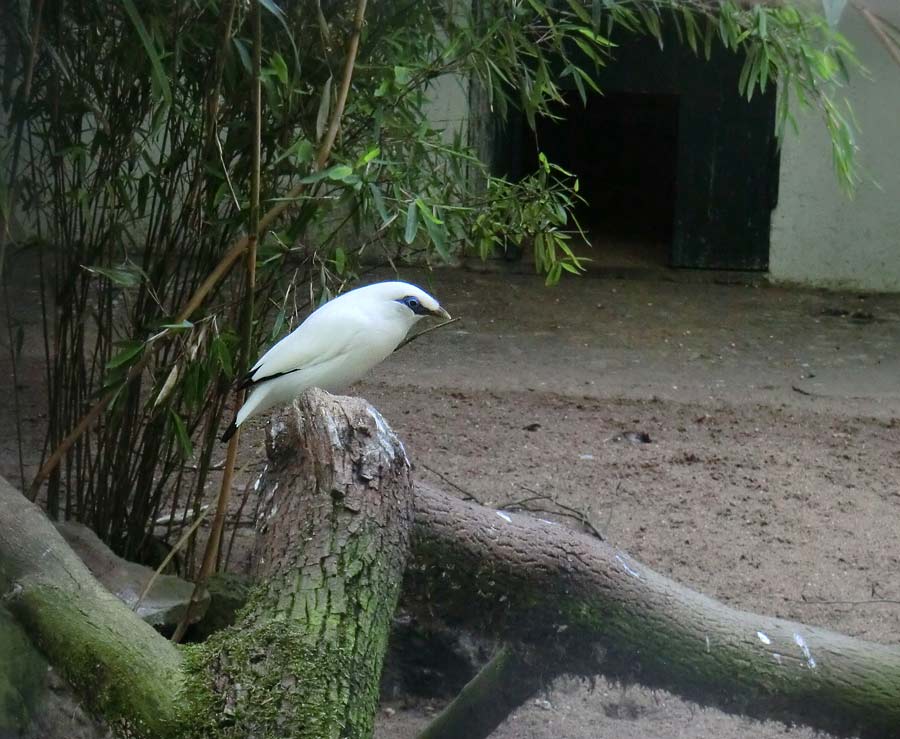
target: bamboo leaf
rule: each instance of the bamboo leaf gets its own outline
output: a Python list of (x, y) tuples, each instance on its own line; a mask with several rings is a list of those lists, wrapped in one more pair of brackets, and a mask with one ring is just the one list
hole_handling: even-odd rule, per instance
[(247, 48), (245, 43), (239, 38), (235, 37), (233, 40), (234, 45), (238, 53), (239, 58), (243, 67), (247, 73), (252, 74), (252, 62), (249, 51)]
[(313, 173), (301, 179), (300, 182), (307, 184), (318, 182), (325, 179), (330, 179), (336, 181), (343, 181), (354, 172), (352, 168), (346, 165), (335, 165), (330, 168)]
[(450, 261), (450, 254), (447, 247), (447, 239), (446, 230), (443, 222), (430, 219), (425, 220), (426, 229), (429, 235), (431, 242), (438, 253), (445, 261)]
[[(271, 67), (276, 76), (283, 85), (287, 86), (288, 82), (288, 70), (287, 65), (282, 55), (277, 51), (272, 54), (271, 61)], [(328, 84), (330, 85), (331, 78), (329, 78)]]
[(167, 105), (171, 105), (172, 97), (169, 82), (164, 69), (160, 55), (145, 25), (132, 0), (122, 0), (123, 7), (132, 22), (151, 63), (153, 81), (155, 86)]
[(182, 455), (185, 459), (190, 458), (193, 454), (193, 446), (191, 440), (184, 422), (180, 415), (173, 408), (169, 408), (176, 439)]
[(110, 359), (106, 366), (106, 370), (113, 370), (128, 365), (141, 354), (145, 346), (143, 342), (135, 341), (128, 341), (121, 344), (124, 348)]
[(100, 275), (107, 278), (115, 285), (121, 287), (135, 287), (140, 284), (144, 276), (142, 271), (134, 265), (127, 264), (119, 267), (83, 266), (83, 268), (92, 273)]
[(331, 91), (333, 78), (330, 75), (324, 86), (321, 97), (316, 120), (316, 139), (320, 142), (324, 134), (330, 117), (331, 105)]
[(404, 235), (404, 240), (406, 244), (411, 244), (415, 239), (417, 231), (418, 221), (418, 207), (415, 200), (409, 204), (407, 211), (406, 224)]
[(346, 267), (347, 261), (346, 253), (342, 247), (336, 247), (334, 253), (334, 258), (335, 270), (338, 275), (344, 275)]
[(158, 406), (168, 398), (176, 385), (179, 374), (179, 365), (177, 364), (172, 367), (158, 395), (154, 402), (154, 408)]
[(356, 168), (360, 169), (380, 155), (381, 151), (380, 147), (376, 146), (367, 151), (363, 156), (361, 156), (357, 162)]
[(379, 187), (374, 183), (370, 183), (369, 188), (372, 195), (374, 205), (378, 213), (382, 220), (382, 226), (390, 220), (390, 217), (386, 209), (382, 193)]
[(233, 361), (230, 349), (227, 343), (223, 340), (221, 336), (216, 336), (212, 342), (211, 349), (226, 377), (230, 379), (234, 377)]
[(593, 20), (591, 16), (580, 0), (567, 0), (568, 5), (574, 14), (583, 22), (589, 25), (593, 25)]

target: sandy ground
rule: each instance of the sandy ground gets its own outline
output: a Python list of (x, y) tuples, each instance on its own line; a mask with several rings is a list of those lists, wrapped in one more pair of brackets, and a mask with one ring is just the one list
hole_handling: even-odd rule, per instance
[[(586, 512), (612, 542), (657, 570), (734, 606), (796, 619), (886, 643), (900, 643), (900, 296), (862, 296), (690, 281), (579, 279), (549, 290), (532, 276), (435, 272), (431, 289), (461, 322), (408, 345), (352, 390), (376, 404), (404, 441), (419, 476), (446, 488), (452, 483), (486, 503), (497, 505), (520, 499), (533, 489)], [(561, 679), (509, 718), (494, 735), (506, 739), (681, 737), (694, 739), (813, 736), (809, 730), (752, 722), (688, 704), (669, 694)], [(378, 739), (407, 739), (423, 727), (442, 702), (406, 699), (392, 702), (378, 715)], [(27, 371), (21, 384), (27, 403), (26, 423), (34, 436), (41, 425), (40, 390)], [(7, 419), (0, 457), (0, 474), (17, 478), (13, 426)], [(242, 455), (249, 461), (261, 453), (261, 428), (245, 436)], [(10, 393), (0, 396), (0, 414), (10, 419)], [(628, 431), (648, 434), (650, 443), (630, 442)], [(428, 286), (426, 274), (404, 275)]]

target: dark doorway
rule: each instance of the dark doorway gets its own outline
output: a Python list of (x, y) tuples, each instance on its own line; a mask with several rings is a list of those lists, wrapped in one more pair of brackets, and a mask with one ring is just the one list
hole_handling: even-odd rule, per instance
[(540, 120), (536, 132), (529, 131), (522, 117), (514, 116), (494, 129), (491, 157), (496, 172), (515, 177), (535, 170), (537, 151), (578, 175), (588, 204), (579, 215), (595, 248), (592, 255), (603, 266), (612, 258), (630, 265), (747, 270), (768, 269), (771, 212), (777, 201), (779, 156), (775, 134), (775, 86), (746, 100), (737, 90), (744, 57), (714, 44), (709, 61), (697, 56), (675, 38), (665, 38), (663, 45), (653, 38), (626, 36), (616, 40), (615, 58), (595, 75), (603, 94), (590, 93), (585, 104), (574, 89), (566, 93), (563, 120)]
[(585, 105), (575, 91), (566, 94), (565, 119), (558, 121), (539, 119), (535, 141), (527, 138), (522, 156), (532, 171), (537, 165), (537, 149), (543, 151), (549, 159), (578, 176), (581, 194), (585, 201), (578, 209), (577, 216), (593, 247), (591, 256), (603, 263), (668, 265), (673, 237), (675, 207), (678, 129), (678, 96), (621, 92), (590, 96)]

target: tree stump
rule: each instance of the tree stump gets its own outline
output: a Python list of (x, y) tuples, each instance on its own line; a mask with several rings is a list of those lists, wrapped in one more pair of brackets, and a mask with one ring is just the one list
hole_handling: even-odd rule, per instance
[(412, 516), (412, 488), (409, 463), (402, 445), (378, 413), (363, 400), (333, 396), (314, 390), (271, 423), (268, 439), (269, 464), (260, 494), (259, 538), (254, 557), (259, 583), (237, 624), (194, 650), (191, 705), (203, 705), (202, 715), (187, 719), (195, 733), (202, 736), (348, 738), (369, 737), (377, 705), (380, 671), (407, 557)]

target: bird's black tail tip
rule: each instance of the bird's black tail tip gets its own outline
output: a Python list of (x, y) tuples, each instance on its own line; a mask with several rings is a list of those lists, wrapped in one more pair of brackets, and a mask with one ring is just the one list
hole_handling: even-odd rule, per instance
[(231, 422), (231, 423), (225, 431), (221, 438), (222, 443), (228, 442), (237, 430), (236, 419)]

